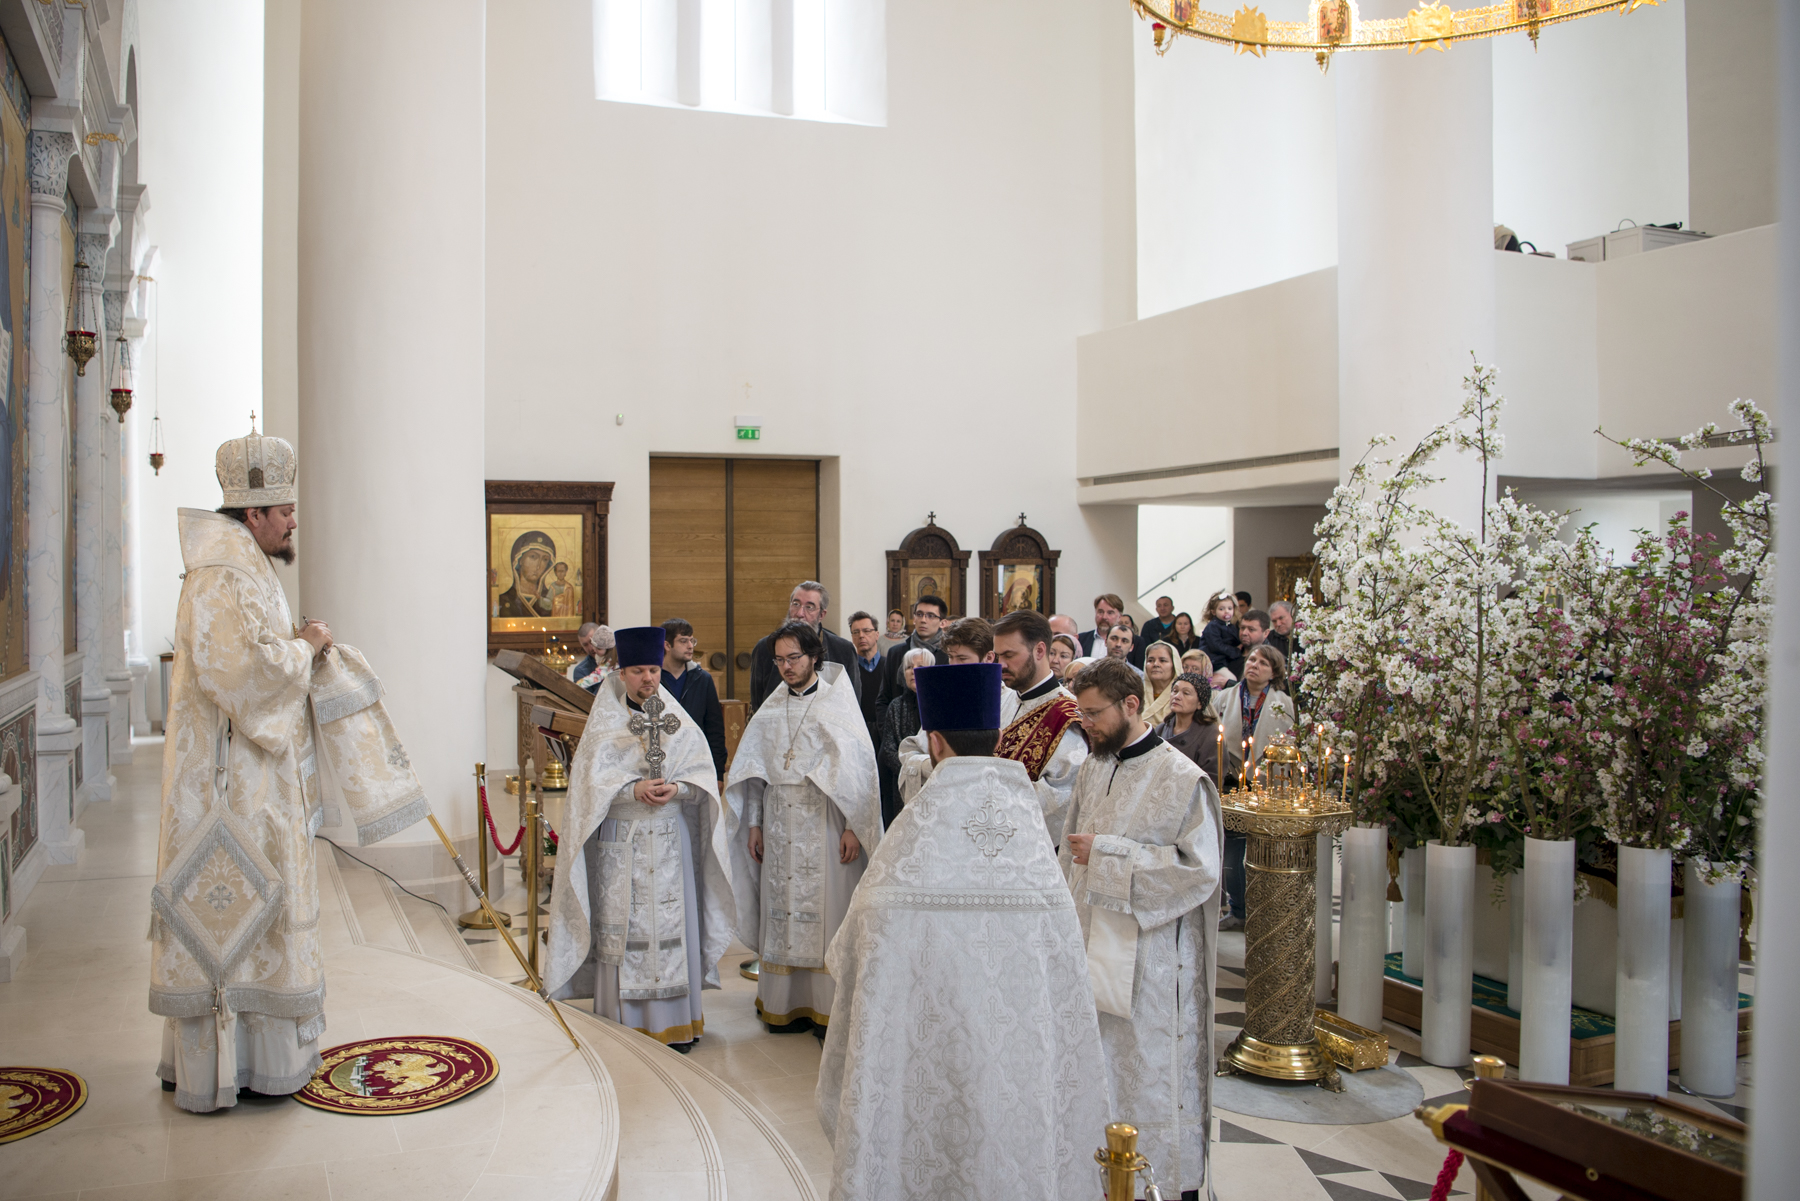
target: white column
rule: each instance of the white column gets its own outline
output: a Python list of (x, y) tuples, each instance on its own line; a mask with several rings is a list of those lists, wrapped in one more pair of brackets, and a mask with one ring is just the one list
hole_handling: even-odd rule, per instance
[[(1394, 435), (1403, 454), (1430, 428), (1452, 418), (1461, 401), (1461, 380), (1471, 371), (1471, 352), (1490, 362), (1494, 344), (1492, 53), (1488, 42), (1480, 39), (1417, 55), (1386, 53), (1340, 54), (1329, 67), (1337, 87), (1339, 434), (1341, 472), (1346, 476), (1376, 433)], [(1479, 512), (1478, 468), (1470, 456), (1446, 452), (1433, 469), (1446, 480), (1425, 495), (1437, 511), (1473, 527)], [(1364, 0), (1359, 11), (1364, 19), (1402, 16), (1411, 0)]]
[[(470, 770), (485, 751), (486, 628), (478, 584), (486, 569), (484, 522), (484, 6), (481, 0), (394, 0), (374, 6), (350, 0), (307, 0), (301, 22), (298, 335), (300, 430), (298, 544), (303, 612), (329, 622), (337, 638), (362, 650), (387, 687), (386, 703), (437, 816), (453, 833), (475, 829)], [(403, 879), (449, 878), (453, 872), (429, 828), (422, 825), (398, 835), (377, 854)], [(379, 580), (416, 579), (424, 585), (402, 605)]]
[(29, 136), (32, 225), (29, 299), (31, 328), (27, 418), (29, 457), (26, 580), (28, 608), (27, 639), (31, 668), (38, 673), (37, 740), (39, 826), (50, 863), (75, 863), (82, 847), (82, 832), (73, 824), (72, 757), (81, 742), (76, 721), (66, 712), (64, 607), (68, 466), (68, 430), (64, 372), (73, 368), (63, 349), (66, 309), (62, 233), (68, 164), (76, 146), (72, 132), (33, 129)]
[[(101, 552), (100, 607), (101, 680), (110, 694), (108, 726), (108, 764), (131, 762), (131, 676), (126, 663), (124, 621), (124, 521), (126, 472), (122, 457), (126, 443), (124, 422), (111, 410), (109, 377), (99, 439), (102, 456)], [(106, 335), (111, 340), (123, 329), (127, 290), (109, 287), (103, 294)], [(131, 268), (128, 261), (123, 268), (128, 280)], [(109, 354), (116, 350), (116, 344), (109, 344)]]
[[(95, 357), (75, 382), (75, 427), (72, 432), (76, 473), (75, 560), (77, 648), (83, 653), (80, 714), (70, 714), (78, 719), (82, 731), (83, 793), (88, 800), (111, 800), (111, 782), (107, 769), (107, 730), (112, 691), (107, 687), (103, 638), (104, 509), (115, 491), (106, 478), (108, 459), (103, 445), (110, 438), (116, 440), (117, 420), (108, 403), (108, 379), (112, 357), (111, 332), (102, 302), (98, 331), (100, 343)], [(77, 254), (97, 280), (104, 276), (113, 220), (111, 210), (97, 210), (96, 217), (106, 222), (107, 230), (84, 230), (79, 237)]]

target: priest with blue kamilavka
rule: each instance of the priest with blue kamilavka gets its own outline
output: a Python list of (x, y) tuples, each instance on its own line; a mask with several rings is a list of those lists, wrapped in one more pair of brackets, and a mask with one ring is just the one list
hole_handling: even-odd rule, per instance
[(713, 761), (704, 733), (661, 683), (666, 631), (652, 625), (615, 631), (618, 668), (600, 684), (570, 769), (569, 804), (561, 838), (567, 867), (558, 871), (553, 890), (545, 984), (556, 998), (593, 996), (595, 1013), (637, 1030), (684, 1053), (704, 1031), (701, 991), (719, 987), (718, 963), (731, 940), (734, 915)]

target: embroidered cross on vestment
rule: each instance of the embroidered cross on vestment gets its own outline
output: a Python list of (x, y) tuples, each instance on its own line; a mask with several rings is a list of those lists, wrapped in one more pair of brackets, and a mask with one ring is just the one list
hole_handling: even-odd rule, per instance
[(643, 712), (632, 714), (628, 724), (629, 732), (644, 739), (646, 748), (646, 759), (652, 779), (661, 779), (666, 754), (661, 745), (661, 736), (675, 734), (680, 727), (680, 719), (673, 713), (664, 714), (665, 707), (660, 696), (653, 695), (643, 702)]

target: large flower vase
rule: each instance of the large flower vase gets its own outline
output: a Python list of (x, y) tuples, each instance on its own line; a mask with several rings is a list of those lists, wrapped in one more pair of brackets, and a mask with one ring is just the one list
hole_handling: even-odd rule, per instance
[(1615, 1089), (1663, 1095), (1668, 1090), (1668, 1044), (1670, 1015), (1671, 853), (1668, 849), (1618, 847), (1618, 941), (1616, 983)]
[(1684, 927), (1682, 1012), (1680, 1034), (1680, 1082), (1684, 1090), (1718, 1098), (1735, 1093), (1737, 1085), (1738, 1010), (1738, 934), (1741, 882), (1735, 874), (1711, 883), (1697, 864), (1689, 860), (1684, 869)]
[(1569, 1084), (1572, 992), (1575, 841), (1526, 838), (1524, 868), (1513, 902), (1522, 911), (1520, 1079), (1562, 1085)]
[(1401, 858), (1401, 878), (1404, 910), (1402, 960), (1402, 972), (1413, 979), (1423, 979), (1425, 949), (1425, 925), (1424, 910), (1426, 890), (1426, 851), (1424, 847), (1410, 847), (1403, 852)]
[(1317, 834), (1314, 893), (1315, 912), (1314, 1001), (1317, 1006), (1329, 1006), (1333, 999), (1334, 935), (1332, 917), (1334, 841), (1330, 833)]
[(1338, 1014), (1349, 1021), (1374, 1030), (1381, 1029), (1387, 937), (1387, 829), (1383, 826), (1352, 826), (1343, 833), (1341, 943), (1338, 961)]
[(1507, 1007), (1516, 1013), (1522, 1013), (1524, 988), (1523, 947), (1524, 915), (1523, 876), (1521, 872), (1512, 872), (1506, 878), (1506, 905), (1509, 922), (1507, 993)]
[(1446, 1067), (1465, 1067), (1470, 1053), (1473, 976), (1473, 923), (1475, 896), (1476, 847), (1472, 846), (1446, 846), (1434, 839), (1426, 846), (1425, 949), (1423, 970), (1422, 1055), (1427, 1062)]

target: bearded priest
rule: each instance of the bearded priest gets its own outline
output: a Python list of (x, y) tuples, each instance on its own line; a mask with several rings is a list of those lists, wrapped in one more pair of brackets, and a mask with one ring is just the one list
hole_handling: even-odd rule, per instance
[(1074, 697), (1059, 681), (1048, 663), (1048, 648), (1053, 635), (1047, 618), (1033, 610), (1017, 610), (1004, 616), (993, 626), (993, 650), (1005, 683), (1001, 701), (1002, 728), (995, 754), (1021, 763), (1026, 769), (1039, 798), (1051, 844), (1059, 844), (1076, 775), (1089, 753), (1087, 738), (1078, 721)]
[(152, 891), (150, 1012), (167, 1018), (158, 1075), (180, 1109), (203, 1113), (236, 1105), (239, 1094), (284, 1095), (302, 1089), (319, 1065), (325, 986), (318, 934), (319, 903), (313, 838), (324, 814), (317, 763), (328, 765), (361, 845), (377, 841), (426, 818), (430, 808), (382, 706), (382, 686), (358, 651), (335, 644), (327, 624), (312, 620), (297, 632), (271, 560), (294, 561), (297, 458), (287, 441), (258, 434), (253, 423), (249, 435), (220, 445), (215, 462), (224, 502), (218, 511), (178, 510), (178, 531), (185, 569), (176, 618), (163, 767), (157, 879)]
[(570, 869), (557, 872), (552, 895), (546, 985), (556, 998), (593, 996), (595, 1012), (685, 1053), (704, 1030), (702, 989), (719, 989), (718, 962), (731, 941), (734, 913), (714, 766), (706, 735), (661, 683), (666, 631), (653, 626), (615, 630), (618, 669), (601, 682), (572, 763), (563, 845), (581, 848)]
[(1001, 714), (1001, 669), (992, 663), (917, 668), (915, 678), (921, 719), (937, 769), (885, 833), (826, 957), (838, 1006), (823, 1048), (817, 1094), (821, 1123), (834, 1148), (831, 1199), (1041, 1196), (1085, 1201), (1095, 1193), (1093, 1154), (1108, 1120), (1108, 1087), (1079, 922), (1044, 826), (1038, 792), (1021, 764), (994, 756)]
[(840, 664), (826, 662), (819, 632), (803, 621), (788, 621), (773, 634), (773, 660), (783, 680), (757, 710), (744, 731), (730, 769), (724, 806), (740, 940), (761, 957), (756, 1008), (771, 1033), (796, 1033), (811, 1029), (822, 1039), (833, 1008), (833, 982), (825, 967), (825, 954), (883, 830), (874, 752), (856, 695)]
[(1140, 715), (1144, 687), (1138, 673), (1122, 659), (1107, 658), (1082, 669), (1071, 686), (1092, 749), (1073, 787), (1060, 857), (1086, 941), (1088, 964), (1113, 1094), (1115, 1119), (1138, 1127), (1139, 1147), (1164, 1190), (1194, 1199), (1207, 1186), (1211, 1090), (1215, 944), (1223, 835), (1220, 803), (1214, 784), (1193, 762), (1153, 733)]

